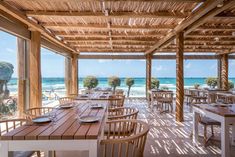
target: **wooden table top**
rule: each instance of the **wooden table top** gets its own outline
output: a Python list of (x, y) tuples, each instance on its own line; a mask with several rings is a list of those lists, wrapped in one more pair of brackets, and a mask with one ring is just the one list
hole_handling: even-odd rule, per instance
[[(228, 103), (226, 107), (221, 107), (224, 106), (224, 104), (197, 104), (193, 104), (193, 108), (194, 107), (204, 110), (217, 114), (224, 117), (235, 117), (235, 104), (229, 105)], [(223, 105), (221, 106), (219, 105)]]
[(88, 104), (80, 104), (79, 111), (80, 109), (81, 116), (90, 115), (95, 115), (101, 117), (101, 119), (99, 122), (91, 123), (80, 123), (78, 119), (76, 119), (77, 115), (76, 114), (76, 106), (75, 108), (65, 109), (58, 109), (57, 112), (57, 117), (56, 124), (50, 123), (42, 124), (38, 124), (24, 125), (15, 129), (11, 131), (6, 134), (2, 135), (1, 140), (59, 140), (92, 139), (97, 139), (98, 137), (101, 133), (101, 129), (104, 124), (105, 120), (105, 115), (107, 108), (107, 104), (103, 104), (105, 108), (95, 109), (91, 109)]

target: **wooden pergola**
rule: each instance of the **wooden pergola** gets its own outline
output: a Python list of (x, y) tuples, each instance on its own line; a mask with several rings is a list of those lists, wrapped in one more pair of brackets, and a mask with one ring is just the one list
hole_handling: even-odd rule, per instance
[[(151, 65), (152, 59), (176, 59), (177, 84), (176, 85), (176, 117), (177, 121), (183, 121), (184, 80), (183, 65), (184, 59), (215, 59), (219, 60), (219, 77), (221, 88), (228, 89), (228, 58), (235, 59), (228, 54), (235, 52), (235, 0), (125, 0), (29, 0), (0, 0), (0, 29), (18, 36), (18, 64), (19, 69), (18, 102), (21, 113), (27, 103), (31, 105), (27, 107), (32, 107), (41, 106), (41, 78), (40, 49), (41, 45), (66, 57), (65, 58), (66, 75), (65, 73), (67, 94), (74, 93), (78, 93), (78, 59), (146, 59), (146, 91), (150, 90), (151, 80)], [(199, 53), (201, 54), (188, 55), (185, 53)], [(157, 55), (155, 54), (168, 53), (170, 55)], [(122, 53), (122, 55), (111, 55), (115, 53)], [(211, 52), (213, 55), (206, 55)], [(93, 55), (93, 53), (103, 53)]]

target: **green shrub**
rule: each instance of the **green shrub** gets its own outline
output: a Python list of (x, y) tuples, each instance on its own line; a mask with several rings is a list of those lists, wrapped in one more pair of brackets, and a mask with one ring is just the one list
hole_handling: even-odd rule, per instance
[(234, 83), (233, 82), (229, 80), (228, 85), (229, 89), (233, 89), (234, 87)]
[(161, 89), (161, 90), (165, 90), (166, 91), (170, 89), (166, 86), (162, 86)]
[(197, 90), (200, 86), (200, 84), (196, 83), (194, 85), (195, 90), (196, 88)]
[(120, 78), (116, 76), (111, 76), (113, 77), (109, 77), (108, 80), (108, 84), (113, 88), (113, 92), (115, 93), (116, 87), (119, 86), (120, 86), (121, 82)]
[(127, 78), (126, 77), (125, 82), (128, 87), (127, 97), (129, 97), (131, 87), (133, 86), (135, 82), (133, 78)]
[(83, 81), (84, 88), (85, 87), (89, 89), (89, 90), (93, 88), (97, 87), (98, 83), (98, 79), (94, 76), (87, 76)]
[(160, 81), (159, 80), (155, 78), (151, 78), (151, 89), (159, 89)]
[(217, 86), (217, 82), (218, 82), (217, 78), (210, 77), (206, 79), (206, 84), (211, 88), (215, 88)]

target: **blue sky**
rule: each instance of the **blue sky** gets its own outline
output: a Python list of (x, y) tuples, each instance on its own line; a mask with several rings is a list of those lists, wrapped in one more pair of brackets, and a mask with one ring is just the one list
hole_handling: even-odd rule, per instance
[[(116, 75), (122, 77), (145, 77), (145, 60), (104, 60), (101, 59), (97, 60), (79, 60), (79, 77), (83, 77), (89, 75), (94, 75), (100, 77)], [(54, 53), (46, 49), (42, 48), (41, 58), (42, 72), (42, 77), (64, 77), (64, 57), (60, 55)], [(185, 60), (184, 64), (185, 70), (185, 77), (203, 77), (216, 76), (217, 62), (216, 60)], [(5, 61), (9, 62), (13, 64), (15, 68), (14, 72), (13, 77), (17, 77), (17, 65), (16, 42), (16, 38), (13, 36), (4, 32), (0, 31), (0, 61)], [(176, 74), (175, 69), (176, 65), (175, 60), (154, 60), (152, 64), (152, 75), (156, 77), (175, 77)], [(230, 61), (229, 72), (229, 77), (235, 77), (235, 69), (235, 60)]]

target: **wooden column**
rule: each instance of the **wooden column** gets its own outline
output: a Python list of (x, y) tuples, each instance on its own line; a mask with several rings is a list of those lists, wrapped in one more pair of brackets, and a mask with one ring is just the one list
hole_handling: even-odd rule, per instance
[(71, 59), (66, 57), (65, 58), (65, 82), (66, 96), (69, 96), (72, 90), (71, 89), (71, 67), (70, 69), (71, 65)]
[(27, 63), (26, 58), (26, 40), (25, 40), (21, 38), (17, 38), (17, 59), (18, 77), (18, 91), (17, 106), (19, 114), (19, 117), (22, 117), (26, 106), (26, 94), (27, 96), (26, 87), (26, 67)]
[(184, 98), (184, 67), (183, 69), (184, 59), (183, 61), (184, 57), (184, 36), (183, 32), (181, 32), (176, 35), (176, 42), (177, 46), (176, 55), (176, 121), (181, 122), (184, 120), (183, 114)]
[(146, 55), (146, 96), (148, 101), (150, 98), (150, 96), (148, 92), (151, 88), (151, 76), (152, 62), (152, 56), (153, 55), (150, 54)]
[(224, 54), (223, 56), (222, 54), (221, 63), (221, 83), (222, 89), (227, 90), (228, 90), (228, 54)]
[(78, 59), (77, 55), (73, 55), (71, 58), (71, 82), (72, 88), (71, 86), (72, 92), (71, 94), (78, 94)]
[(65, 58), (65, 81), (66, 91), (66, 95), (69, 96), (71, 94), (78, 94), (78, 59), (77, 55), (72, 55), (71, 58)]
[(31, 31), (30, 51), (29, 56), (29, 79), (30, 85), (29, 83), (30, 97), (29, 104), (30, 108), (37, 107), (41, 107), (42, 103), (42, 94), (41, 75), (41, 51), (40, 53), (41, 45), (41, 33), (36, 31)]
[(222, 88), (222, 77), (221, 73), (222, 69), (221, 71), (222, 67), (221, 58), (219, 58), (217, 62), (217, 78), (218, 76), (217, 88)]

